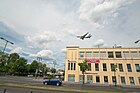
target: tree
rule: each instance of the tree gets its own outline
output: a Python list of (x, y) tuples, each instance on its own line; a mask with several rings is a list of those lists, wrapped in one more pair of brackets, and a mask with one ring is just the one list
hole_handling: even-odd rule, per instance
[(31, 63), (29, 72), (31, 73), (35, 73), (38, 68), (39, 70), (39, 65), (37, 61), (35, 60)]
[(50, 73), (56, 73), (56, 69), (54, 68), (53, 67), (50, 71), (52, 72)]
[(8, 58), (9, 60), (9, 55), (6, 53), (4, 53), (0, 51), (0, 72), (8, 72), (7, 63)]
[(80, 63), (78, 64), (80, 67), (81, 72), (82, 70), (83, 78), (83, 85), (85, 81), (85, 77), (84, 74), (88, 68), (87, 59), (86, 59), (82, 62), (84, 63)]
[(22, 75), (26, 73), (27, 67), (26, 69), (27, 61), (25, 58), (20, 58), (17, 60), (16, 61), (13, 65), (13, 69), (14, 73), (21, 74), (19, 75), (23, 74)]
[(11, 53), (8, 59), (8, 64), (16, 62), (16, 60), (20, 58), (19, 54), (17, 53)]
[(0, 55), (0, 66), (5, 66), (7, 63), (8, 58), (8, 54), (7, 53), (3, 53), (5, 54)]

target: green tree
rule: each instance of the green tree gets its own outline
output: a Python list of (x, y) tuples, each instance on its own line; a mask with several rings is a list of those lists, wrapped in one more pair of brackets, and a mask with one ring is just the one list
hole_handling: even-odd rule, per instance
[(8, 58), (9, 58), (7, 53), (4, 53), (0, 51), (0, 72), (7, 72), (8, 71), (7, 68), (7, 62)]
[(55, 68), (51, 68), (53, 69), (50, 69), (51, 73), (56, 73), (56, 69)]
[(0, 66), (5, 66), (7, 63), (8, 58), (8, 54), (7, 53), (3, 53), (5, 54), (0, 55)]
[(18, 74), (21, 75), (25, 74), (27, 69), (26, 64), (27, 66), (27, 60), (24, 58), (20, 58), (17, 60), (16, 61), (13, 65), (13, 71)]
[(8, 59), (8, 64), (16, 62), (16, 60), (20, 58), (19, 54), (17, 53), (11, 53)]
[(31, 73), (35, 73), (38, 68), (39, 70), (39, 63), (35, 60), (31, 63), (29, 72)]
[(83, 77), (83, 85), (85, 81), (85, 73), (88, 68), (87, 59), (86, 59), (82, 62), (84, 63), (81, 63), (77, 64), (80, 66), (80, 70), (82, 71)]

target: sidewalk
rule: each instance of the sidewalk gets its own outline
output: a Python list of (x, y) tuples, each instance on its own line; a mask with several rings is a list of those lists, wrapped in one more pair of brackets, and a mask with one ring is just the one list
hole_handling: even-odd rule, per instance
[(135, 86), (137, 87), (133, 86), (134, 87), (130, 86), (118, 86), (110, 85), (96, 84), (84, 84), (84, 85), (79, 83), (65, 82), (63, 82), (63, 87), (74, 89), (89, 90), (96, 90), (103, 91), (118, 92), (124, 92), (129, 93), (127, 92), (134, 93), (132, 92), (140, 93), (140, 86)]

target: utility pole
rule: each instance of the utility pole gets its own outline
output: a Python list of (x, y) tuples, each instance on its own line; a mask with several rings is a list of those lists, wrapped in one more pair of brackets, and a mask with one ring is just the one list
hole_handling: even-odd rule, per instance
[(5, 41), (6, 41), (3, 51), (3, 55), (4, 53), (4, 52), (8, 43), (13, 44), (14, 44), (14, 43), (10, 41), (5, 39), (6, 38), (0, 37), (0, 39), (1, 39)]
[(55, 65), (57, 65), (56, 60), (53, 61), (54, 68), (55, 70)]
[[(38, 62), (41, 62), (42, 61), (42, 57), (40, 56), (37, 57)], [(40, 68), (38, 68), (38, 71), (40, 72)], [(43, 72), (42, 73), (43, 75)], [(40, 74), (40, 73), (39, 73), (39, 74)]]

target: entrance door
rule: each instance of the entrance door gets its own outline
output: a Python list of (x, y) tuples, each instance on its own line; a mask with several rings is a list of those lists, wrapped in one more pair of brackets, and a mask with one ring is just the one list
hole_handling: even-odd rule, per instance
[(92, 84), (93, 82), (92, 75), (87, 75), (87, 83)]

